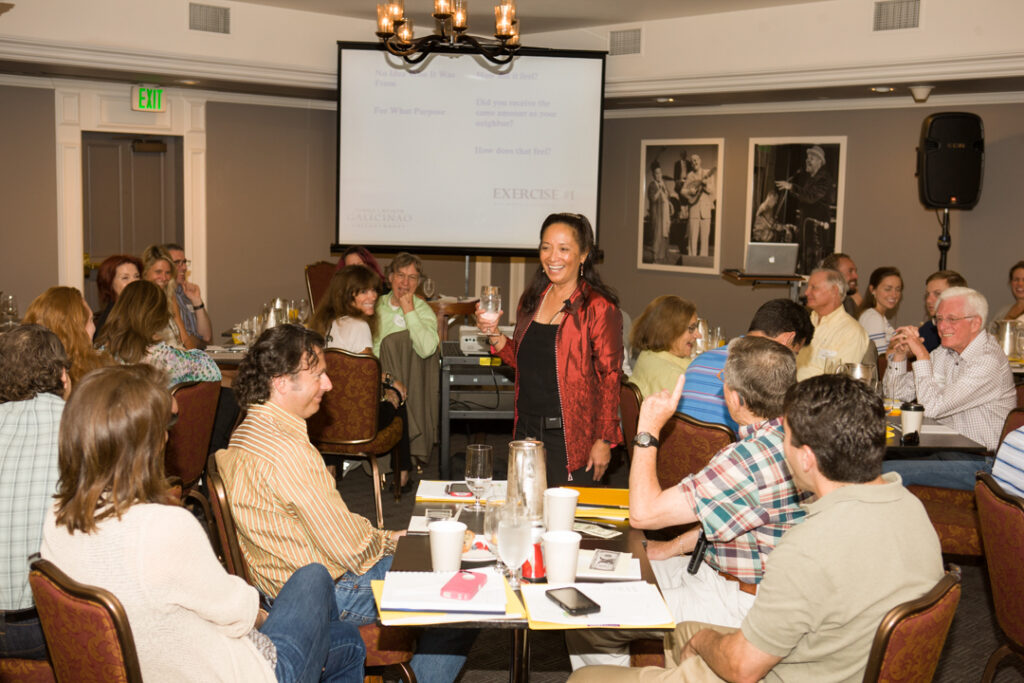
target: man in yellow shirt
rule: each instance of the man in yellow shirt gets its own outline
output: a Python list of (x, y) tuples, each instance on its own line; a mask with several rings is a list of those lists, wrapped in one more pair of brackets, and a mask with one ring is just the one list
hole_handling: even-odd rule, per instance
[(815, 328), (811, 343), (803, 348), (797, 356), (797, 379), (800, 381), (823, 373), (829, 360), (835, 363), (860, 363), (867, 351), (869, 339), (866, 332), (855, 319), (846, 312), (842, 305), (845, 298), (847, 283), (840, 271), (820, 267), (812, 271), (806, 287), (807, 305), (811, 312), (811, 321)]

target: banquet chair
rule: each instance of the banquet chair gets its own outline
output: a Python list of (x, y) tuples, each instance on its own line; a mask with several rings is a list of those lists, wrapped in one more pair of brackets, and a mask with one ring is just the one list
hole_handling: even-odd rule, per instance
[(1024, 408), (1024, 382), (1015, 385), (1016, 397), (1017, 398), (1016, 405), (1017, 408)]
[(982, 537), (985, 547), (986, 561), (998, 625), (1008, 641), (995, 650), (989, 658), (982, 678), (983, 682), (992, 681), (1001, 660), (1011, 654), (1024, 659), (1024, 596), (1020, 589), (1024, 582), (1024, 564), (1020, 561), (1024, 553), (1024, 500), (1006, 493), (990, 474), (978, 473), (975, 488)]
[(203, 474), (207, 460), (221, 386), (219, 381), (181, 383), (171, 389), (178, 406), (178, 417), (174, 426), (169, 429), (165, 457), (165, 469), (168, 476), (181, 478), (184, 494), (197, 483)]
[(310, 441), (325, 456), (366, 459), (370, 464), (374, 489), (377, 527), (383, 528), (383, 515), (380, 473), (376, 457), (391, 452), (391, 461), (397, 500), (400, 486), (398, 477), (397, 446), (401, 438), (403, 424), (401, 418), (396, 417), (382, 429), (378, 424), (378, 405), (380, 401), (381, 370), (379, 361), (371, 354), (357, 354), (338, 349), (325, 349), (324, 354), (326, 372), (332, 383), (332, 389), (323, 395), (319, 411), (307, 420)]
[(674, 486), (685, 477), (703, 469), (715, 454), (725, 446), (735, 441), (735, 433), (726, 425), (705, 422), (676, 411), (662, 429), (657, 456), (656, 470), (660, 486), (664, 489)]
[(932, 679), (961, 596), (961, 573), (959, 567), (950, 564), (948, 571), (930, 591), (921, 597), (895, 606), (883, 618), (874, 636), (863, 679), (864, 683), (929, 683)]
[(6, 657), (0, 657), (0, 683), (54, 683), (55, 679), (53, 670), (48, 660), (35, 660)]
[[(920, 499), (939, 537), (943, 553), (967, 556), (983, 556), (984, 552), (979, 523), (975, 492), (926, 486), (913, 485), (906, 488)], [(1008, 433), (1024, 425), (1024, 409), (1015, 408), (1011, 410), (1005, 419), (999, 442), (1000, 446)]]
[(142, 683), (141, 671), (131, 630), (125, 610), (119, 600), (110, 591), (76, 582), (47, 560), (37, 559), (31, 563), (29, 580), (56, 679), (60, 683)]
[(636, 435), (640, 408), (642, 401), (642, 395), (638, 386), (624, 378), (621, 382), (619, 390), (621, 420), (627, 463), (631, 461), (632, 442)]
[[(385, 627), (372, 623), (358, 627), (366, 649), (365, 668), (381, 670), (393, 667), (405, 683), (416, 683), (416, 678), (409, 664), (415, 649), (415, 631), (402, 627)], [(254, 586), (247, 562), (241, 549), (230, 508), (225, 486), (218, 472), (211, 470), (208, 474), (208, 486), (217, 535), (221, 540), (224, 551), (225, 570)], [(380, 679), (375, 673), (365, 677), (368, 681)]]
[(326, 293), (331, 279), (336, 270), (336, 264), (325, 261), (320, 261), (312, 264), (306, 265), (304, 270), (307, 292), (308, 293), (311, 311), (315, 312), (319, 302)]

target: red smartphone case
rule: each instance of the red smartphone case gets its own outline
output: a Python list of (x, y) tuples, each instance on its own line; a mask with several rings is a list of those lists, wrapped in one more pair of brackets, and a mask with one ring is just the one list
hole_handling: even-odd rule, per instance
[(441, 596), (448, 599), (467, 600), (472, 599), (486, 582), (487, 578), (484, 574), (478, 572), (460, 571), (441, 588)]

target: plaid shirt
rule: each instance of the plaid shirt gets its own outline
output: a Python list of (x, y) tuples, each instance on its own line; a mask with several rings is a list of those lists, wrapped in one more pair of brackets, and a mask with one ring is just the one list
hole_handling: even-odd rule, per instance
[(29, 400), (0, 403), (0, 611), (19, 610), (33, 607), (33, 601), (28, 580), (28, 556), (40, 550), (45, 512), (52, 504), (58, 478), (58, 441), (59, 425), (64, 405), (63, 399), (53, 394), (40, 394)]
[(805, 511), (800, 507), (801, 495), (796, 489), (785, 461), (783, 450), (783, 426), (780, 418), (740, 427), (740, 441), (727, 446), (717, 453), (703, 470), (682, 480), (678, 485), (687, 497), (702, 525), (709, 544), (705, 559), (712, 568), (729, 574), (747, 583), (759, 583), (766, 568), (767, 557), (786, 530), (804, 517)]
[(890, 362), (883, 379), (885, 395), (905, 401), (916, 398), (924, 407), (926, 416), (934, 419), (992, 450), (997, 447), (1003, 424), (1008, 413), (1017, 404), (1012, 373), (1006, 356), (993, 336), (982, 330), (960, 354), (944, 346), (930, 352), (930, 360), (914, 361), (912, 374), (906, 370), (906, 361)]

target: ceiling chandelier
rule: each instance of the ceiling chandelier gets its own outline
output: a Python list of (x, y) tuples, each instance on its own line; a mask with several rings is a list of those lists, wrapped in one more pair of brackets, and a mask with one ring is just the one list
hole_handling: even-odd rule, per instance
[(416, 39), (414, 35), (413, 22), (404, 15), (404, 0), (390, 0), (377, 5), (377, 35), (388, 52), (401, 57), (409, 64), (419, 63), (435, 50), (449, 52), (455, 50), (464, 50), (480, 54), (494, 64), (505, 64), (512, 60), (519, 47), (519, 24), (516, 14), (515, 0), (500, 0), (494, 8), (495, 23), (494, 40), (475, 38), (466, 33), (468, 25), (466, 0), (434, 0), (433, 16), (436, 22), (435, 33)]

